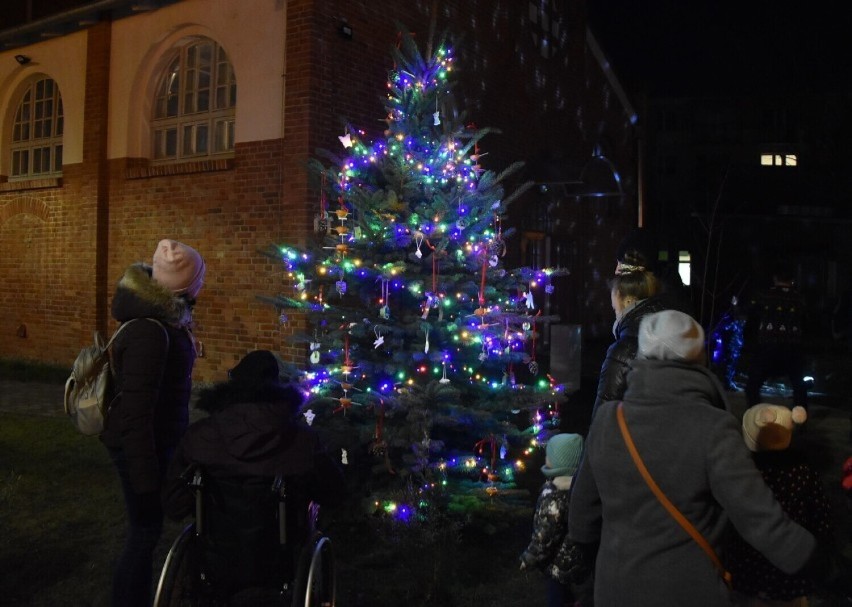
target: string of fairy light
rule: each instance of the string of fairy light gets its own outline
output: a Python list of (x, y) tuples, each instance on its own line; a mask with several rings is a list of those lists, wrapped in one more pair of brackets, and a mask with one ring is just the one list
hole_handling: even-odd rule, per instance
[[(563, 387), (551, 376), (543, 373), (532, 385), (514, 381), (513, 364), (535, 365), (535, 337), (542, 321), (534, 314), (533, 289), (541, 286), (547, 295), (553, 292), (552, 278), (566, 272), (558, 268), (504, 272), (503, 276), (525, 286), (525, 293), (488, 295), (487, 279), (502, 271), (499, 258), (506, 252), (499, 221), (505, 205), (497, 199), (475, 208), (465, 202), (466, 197), (477, 197), (482, 170), (476, 137), (465, 143), (457, 132), (434, 136), (441, 119), (438, 101), (453, 66), (452, 51), (441, 47), (419, 76), (396, 68), (388, 82), (388, 127), (385, 138), (368, 145), (363, 132), (349, 127), (339, 139), (349, 155), (341, 164), (332, 183), (336, 184), (337, 208), (326, 213), (324, 197), (320, 207), (335, 242), (314, 254), (283, 245), (278, 251), (296, 292), (290, 306), (337, 321), (341, 331), (346, 334), (344, 295), (351, 292), (347, 280), (377, 287), (371, 303), (380, 317), (374, 323), (375, 349), (384, 345), (395, 303), (404, 296), (418, 300), (423, 324), (423, 355), (392, 375), (372, 374), (369, 362), (352, 360), (348, 335), (343, 349), (327, 349), (331, 364), (320, 364), (321, 337), (316, 336), (311, 344), (311, 365), (305, 375), (311, 393), (318, 397), (343, 392), (339, 399), (343, 414), (351, 406), (388, 398), (411, 386), (436, 381), (443, 385), (455, 380), (497, 391), (510, 390), (558, 397)], [(539, 446), (542, 432), (555, 421), (556, 408), (535, 408), (527, 446), (515, 460), (507, 460), (507, 441), (501, 436), (484, 437), (469, 455), (447, 458), (431, 464), (440, 485), (446, 483), (448, 473), (476, 474), (491, 481), (511, 481), (515, 471), (525, 468), (524, 460)], [(377, 164), (394, 160), (423, 187), (424, 200), (414, 206), (398, 198), (399, 194), (390, 190), (382, 205), (373, 208), (365, 197), (367, 174)], [(409, 276), (407, 259), (382, 263), (365, 261), (366, 253), (381, 247), (396, 249), (400, 244), (418, 260), (431, 256), (431, 275)], [(404, 132), (407, 107), (435, 96), (435, 111), (416, 133)], [(403, 519), (411, 516), (418, 506), (387, 501), (376, 506)], [(483, 370), (481, 364), (494, 361), (506, 363), (502, 378)], [(430, 331), (442, 332), (442, 348), (430, 354)], [(479, 349), (478, 364), (461, 361), (461, 353)], [(477, 288), (448, 289), (462, 277)], [(532, 357), (525, 351), (532, 339)], [(423, 491), (436, 487), (432, 482)]]

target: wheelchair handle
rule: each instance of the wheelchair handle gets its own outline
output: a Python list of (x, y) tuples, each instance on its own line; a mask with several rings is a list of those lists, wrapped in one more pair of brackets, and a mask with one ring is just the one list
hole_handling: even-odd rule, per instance
[(273, 483), (272, 490), (278, 497), (279, 544), (283, 546), (287, 544), (286, 503), (286, 481), (281, 475), (275, 477)]

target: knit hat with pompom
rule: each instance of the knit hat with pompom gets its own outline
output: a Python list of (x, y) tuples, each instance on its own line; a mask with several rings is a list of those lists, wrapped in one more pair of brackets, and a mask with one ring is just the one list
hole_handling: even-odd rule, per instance
[(748, 448), (753, 452), (762, 451), (776, 451), (786, 449), (790, 444), (794, 426), (804, 423), (807, 418), (807, 412), (803, 407), (797, 406), (792, 409), (781, 405), (760, 403), (746, 410), (743, 416), (743, 438)]

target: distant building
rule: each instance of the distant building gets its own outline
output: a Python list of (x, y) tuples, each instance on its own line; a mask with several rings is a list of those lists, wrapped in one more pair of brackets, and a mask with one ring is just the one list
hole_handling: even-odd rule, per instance
[(274, 243), (301, 243), (313, 237), (313, 219), (319, 207), (319, 184), (306, 172), (306, 161), (322, 148), (334, 149), (347, 122), (376, 138), (382, 130), (382, 95), (399, 22), (412, 30), (422, 45), (445, 29), (461, 36), (457, 54), (464, 98), (456, 101), (474, 123), (503, 131), (483, 140), (485, 168), (499, 170), (520, 159), (539, 186), (517, 205), (506, 224), (519, 226), (510, 257), (514, 263), (562, 264), (572, 271), (550, 298), (565, 322), (581, 325), (589, 338), (607, 335), (611, 314), (605, 280), (611, 273), (617, 241), (637, 222), (637, 160), (632, 109), (595, 40), (586, 30), (584, 1), (486, 2), (412, 0), (355, 3), (348, 0), (162, 0), (156, 1), (104, 0), (84, 2), (18, 3), (4, 15), (0, 41), (0, 357), (68, 365), (94, 329), (111, 332), (110, 297), (123, 268), (135, 261), (148, 261), (159, 238), (174, 237), (196, 247), (208, 261), (207, 281), (195, 314), (205, 355), (196, 366), (196, 380), (217, 380), (249, 349), (270, 348), (297, 362), (307, 357), (301, 346), (286, 342), (298, 317), (281, 324), (277, 312), (255, 296), (292, 291), (281, 268), (256, 252)]
[(648, 221), (661, 233), (670, 260), (688, 253), (696, 309), (706, 326), (730, 308), (731, 298), (771, 285), (772, 271), (780, 262), (789, 266), (811, 308), (814, 324), (827, 331), (831, 308), (841, 293), (852, 285), (852, 242), (848, 236), (852, 221), (848, 141), (851, 123), (844, 107), (847, 98), (835, 91), (802, 90), (792, 94), (771, 93), (728, 96), (653, 97), (648, 100), (647, 121), (642, 127), (647, 134), (647, 197), (651, 202)]

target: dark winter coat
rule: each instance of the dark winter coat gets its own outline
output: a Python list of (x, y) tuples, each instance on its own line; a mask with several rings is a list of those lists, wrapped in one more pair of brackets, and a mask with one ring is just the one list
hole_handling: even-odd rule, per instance
[(134, 319), (155, 318), (164, 326), (142, 320), (134, 322), (119, 334), (112, 346), (112, 358), (116, 376), (116, 388), (120, 393), (112, 407), (101, 439), (107, 447), (123, 450), (127, 458), (131, 485), (137, 494), (160, 492), (160, 481), (165, 471), (159, 469), (158, 461), (165, 461), (180, 439), (188, 424), (188, 406), (192, 388), (191, 374), (196, 356), (194, 340), (189, 330), (191, 319), (191, 307), (189, 302), (151, 279), (150, 267), (143, 264), (134, 264), (127, 269), (118, 284), (112, 303), (112, 316), (121, 323)]
[(536, 568), (541, 570), (550, 578), (565, 584), (580, 584), (592, 573), (580, 552), (569, 542), (565, 541), (567, 535), (571, 477), (556, 477), (545, 482), (538, 497), (533, 521), (533, 528), (531, 540), (519, 559), (526, 568)]
[(217, 385), (199, 395), (198, 407), (210, 411), (211, 415), (192, 424), (177, 449), (168, 471), (163, 495), (165, 514), (177, 520), (189, 514), (193, 507), (194, 499), (181, 476), (191, 464), (200, 465), (207, 475), (222, 477), (272, 477), (285, 474), (289, 483), (314, 502), (327, 505), (338, 503), (343, 494), (343, 475), (335, 461), (325, 452), (315, 431), (297, 420), (295, 416), (299, 402), (294, 402), (292, 388), (273, 383), (250, 385), (233, 381)]
[[(830, 545), (833, 526), (830, 505), (820, 476), (809, 464), (803, 454), (791, 448), (783, 451), (771, 451), (754, 453), (754, 460), (763, 477), (787, 514), (823, 541)], [(729, 546), (727, 565), (733, 576), (734, 588), (746, 595), (763, 599), (788, 600), (809, 595), (815, 590), (810, 579), (803, 575), (787, 575), (772, 564), (737, 534)]]
[(667, 305), (664, 299), (655, 297), (639, 301), (634, 307), (627, 310), (615, 328), (616, 341), (609, 346), (601, 368), (597, 393), (592, 413), (593, 417), (602, 403), (611, 400), (618, 400), (624, 395), (627, 385), (627, 376), (631, 362), (636, 357), (638, 350), (638, 336), (640, 321), (647, 315), (667, 309)]
[[(813, 554), (816, 543), (812, 534), (788, 518), (764, 481), (743, 441), (738, 420), (727, 410), (719, 380), (703, 367), (670, 361), (636, 359), (628, 378), (628, 387), (623, 400), (626, 421), (638, 451), (662, 491), (707, 540), (724, 562), (723, 541), (731, 525), (780, 569), (789, 573), (799, 571)], [(693, 607), (730, 605), (729, 591), (707, 555), (674, 520), (645, 483), (628, 452), (616, 420), (617, 402), (604, 402), (592, 422), (585, 445), (584, 456), (575, 479), (569, 513), (569, 537), (576, 542), (599, 545), (595, 569), (595, 605), (630, 606), (688, 605)]]

